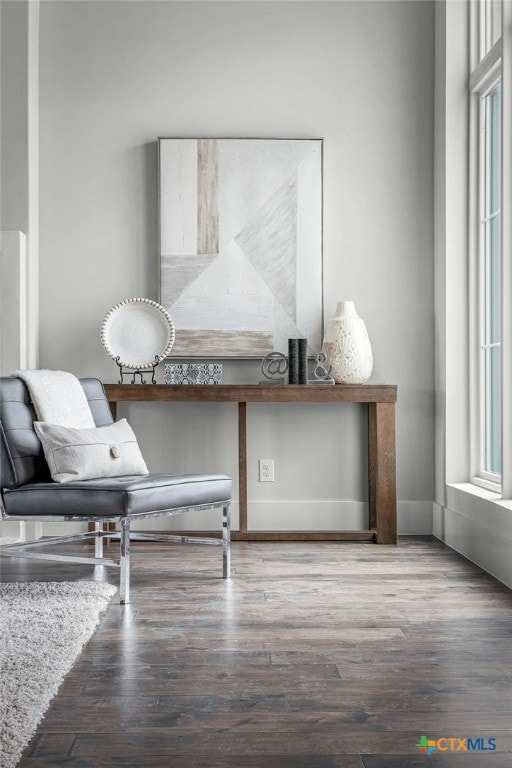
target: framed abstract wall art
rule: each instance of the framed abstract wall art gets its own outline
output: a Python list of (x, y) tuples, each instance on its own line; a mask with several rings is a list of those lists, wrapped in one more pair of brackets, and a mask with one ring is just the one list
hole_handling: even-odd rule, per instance
[(171, 314), (176, 330), (173, 357), (232, 358), (261, 358), (273, 350), (287, 352), (287, 338), (307, 338), (311, 355), (320, 349), (322, 338), (322, 140), (268, 139), (197, 139), (159, 138), (160, 303)]

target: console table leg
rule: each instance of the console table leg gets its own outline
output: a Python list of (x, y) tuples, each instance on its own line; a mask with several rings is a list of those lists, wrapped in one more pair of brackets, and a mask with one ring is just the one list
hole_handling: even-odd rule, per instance
[(247, 438), (246, 415), (246, 402), (238, 402), (238, 437), (239, 459), (239, 531), (243, 533), (247, 533)]
[(376, 418), (375, 409), (375, 404), (371, 403), (368, 406), (368, 492), (369, 514), (369, 529), (374, 530), (377, 528), (376, 495), (376, 474), (375, 469), (377, 462)]
[(396, 460), (395, 437), (395, 403), (370, 403), (368, 413), (369, 499), (369, 527), (377, 530), (376, 540), (378, 544), (396, 544)]

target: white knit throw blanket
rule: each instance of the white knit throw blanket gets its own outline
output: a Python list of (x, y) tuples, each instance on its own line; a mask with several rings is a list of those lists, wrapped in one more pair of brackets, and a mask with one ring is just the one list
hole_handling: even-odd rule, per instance
[(64, 371), (42, 370), (17, 370), (13, 375), (22, 379), (28, 387), (38, 420), (71, 428), (95, 428), (95, 423), (86, 396), (78, 379), (72, 374)]

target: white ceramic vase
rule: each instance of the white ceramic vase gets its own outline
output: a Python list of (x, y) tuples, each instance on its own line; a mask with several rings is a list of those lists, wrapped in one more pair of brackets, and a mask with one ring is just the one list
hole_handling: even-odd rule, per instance
[(336, 383), (343, 384), (359, 384), (367, 382), (371, 376), (373, 365), (373, 358), (371, 346), (365, 323), (357, 314), (353, 301), (340, 301), (337, 305), (336, 311), (334, 316), (327, 326), (322, 349), (327, 359), (327, 367), (332, 366), (332, 375)]

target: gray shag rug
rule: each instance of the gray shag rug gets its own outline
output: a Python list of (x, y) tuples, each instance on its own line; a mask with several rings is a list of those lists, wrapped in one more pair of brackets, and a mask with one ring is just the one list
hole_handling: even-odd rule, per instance
[(48, 582), (8, 583), (0, 585), (0, 767), (13, 768), (18, 762), (24, 749), (36, 731), (37, 726), (85, 643), (89, 640), (99, 622), (101, 612), (105, 610), (117, 588), (102, 582)]

